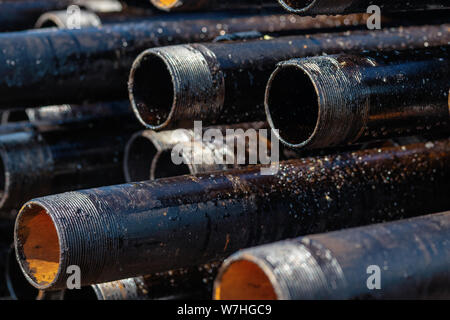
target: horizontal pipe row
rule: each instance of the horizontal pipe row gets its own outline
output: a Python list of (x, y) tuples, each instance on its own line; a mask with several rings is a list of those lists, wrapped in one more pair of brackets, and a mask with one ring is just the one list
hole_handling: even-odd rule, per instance
[(343, 54), (291, 60), (280, 63), (269, 79), (266, 90), (265, 103), (267, 119), (272, 129), (278, 129), (278, 136), (283, 143), (291, 147), (300, 148), (323, 148), (366, 140), (383, 139), (394, 136), (409, 135), (424, 133), (448, 132), (450, 116), (449, 110), (450, 68), (449, 45), (431, 49), (396, 51), (387, 53), (375, 52), (355, 55)]
[(152, 47), (190, 42), (210, 41), (221, 35), (242, 31), (255, 30), (263, 32), (316, 28), (312, 23), (304, 24), (302, 19), (285, 14), (275, 14), (256, 15), (248, 13), (223, 13), (185, 14), (176, 18), (165, 17), (161, 15), (140, 23), (123, 23), (106, 25), (99, 28), (94, 27), (77, 30), (63, 30), (47, 29), (32, 31), (0, 34), (0, 47), (4, 48), (0, 58), (0, 108), (5, 109), (31, 107), (66, 103), (70, 104), (88, 101), (108, 101), (119, 100), (127, 97), (126, 85), (128, 72), (135, 57), (144, 50)]
[(15, 235), (16, 253), (22, 269), (28, 280), (39, 289), (59, 289), (65, 287), (67, 278), (66, 268), (71, 265), (79, 266), (83, 275), (81, 280), (84, 285), (115, 280), (192, 266), (222, 259), (239, 249), (304, 234), (361, 225), (446, 210), (450, 204), (447, 195), (449, 186), (450, 140), (444, 140), (378, 149), (372, 149), (282, 162), (274, 175), (261, 175), (261, 166), (254, 166), (244, 169), (169, 178), (72, 192), (35, 199), (24, 205), (16, 220)]
[[(204, 124), (218, 124), (266, 120), (264, 108), (264, 95), (268, 79), (278, 63), (287, 59), (344, 52), (358, 53), (364, 50), (375, 50), (386, 51), (412, 49), (448, 45), (450, 39), (449, 24), (439, 25), (417, 26), (387, 29), (376, 31), (350, 31), (342, 33), (323, 34), (283, 37), (273, 39), (219, 43), (211, 43), (171, 46), (146, 50), (137, 57), (131, 69), (129, 80), (129, 92), (131, 104), (140, 122), (150, 129), (156, 130), (173, 126), (181, 119), (202, 120)], [(445, 74), (448, 64), (447, 51), (437, 52), (435, 67), (443, 66), (444, 70), (440, 71), (441, 77), (433, 76), (425, 85), (432, 86), (434, 77), (439, 82), (434, 86), (435, 90), (448, 89)], [(284, 99), (286, 104), (300, 98), (294, 96)], [(392, 69), (388, 70), (393, 77), (401, 71)], [(410, 79), (409, 74), (400, 79), (407, 84)], [(294, 88), (299, 96), (302, 92)], [(298, 121), (293, 116), (290, 121)], [(296, 86), (293, 81), (289, 86)]]

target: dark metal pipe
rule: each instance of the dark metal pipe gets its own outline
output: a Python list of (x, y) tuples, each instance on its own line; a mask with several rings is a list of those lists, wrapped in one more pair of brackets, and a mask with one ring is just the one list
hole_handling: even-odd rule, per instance
[(192, 266), (211, 261), (217, 261), (240, 249), (300, 235), (420, 215), (429, 212), (439, 212), (450, 208), (448, 193), (450, 186), (450, 139), (379, 149), (374, 149), (287, 161), (272, 165), (272, 174), (262, 174), (260, 165), (243, 169), (171, 178), (72, 192), (35, 199), (24, 205), (16, 219), (15, 238), (17, 256), (26, 277), (36, 287), (42, 289), (55, 289), (64, 288), (68, 276), (65, 271), (68, 266), (77, 264), (81, 269), (83, 285), (98, 283)]
[[(321, 299), (448, 299), (450, 295), (450, 211), (431, 215), (411, 219), (297, 238), (239, 251), (226, 260), (220, 270), (214, 286), (214, 298), (221, 300), (244, 300), (275, 299), (282, 300)], [(378, 274), (379, 282), (375, 279)]]
[(15, 215), (15, 210), (26, 201), (38, 195), (44, 195), (96, 186), (108, 185), (124, 182), (122, 167), (123, 149), (132, 132), (124, 128), (118, 129), (75, 127), (70, 130), (59, 129), (47, 131), (43, 130), (31, 130), (7, 134), (0, 136), (0, 154), (1, 164), (0, 171), (1, 195), (0, 206), (3, 211), (11, 210), (11, 216)]
[(156, 130), (172, 126), (175, 120), (186, 119), (204, 120), (204, 125), (218, 123), (222, 124), (251, 121), (265, 120), (264, 105), (264, 93), (267, 82), (277, 63), (286, 59), (323, 54), (323, 53), (358, 52), (365, 50), (388, 50), (410, 48), (421, 48), (428, 46), (448, 45), (450, 38), (450, 25), (444, 24), (433, 26), (395, 28), (378, 31), (354, 31), (342, 33), (322, 34), (240, 42), (195, 44), (163, 47), (146, 50), (137, 57), (130, 72), (129, 85), (130, 101), (139, 120), (148, 128)]
[(150, 0), (151, 3), (157, 8), (161, 10), (168, 11), (191, 11), (206, 10), (229, 9), (229, 8), (240, 9), (252, 8), (259, 9), (278, 7), (278, 4), (273, 0)]
[(367, 12), (370, 5), (376, 5), (380, 8), (382, 12), (425, 10), (445, 9), (450, 8), (450, 3), (446, 0), (413, 0), (403, 1), (381, 0), (377, 1), (369, 0), (278, 0), (282, 7), (291, 12), (303, 15), (311, 15), (324, 14), (328, 15), (352, 13), (363, 12)]
[(450, 132), (449, 122), (450, 118), (449, 106), (450, 71), (449, 46), (430, 49), (398, 51), (390, 53), (371, 53), (360, 55), (340, 55), (295, 59), (280, 63), (270, 78), (267, 85), (265, 102), (267, 119), (271, 127), (279, 130), (277, 134), (282, 142), (290, 147), (301, 148), (320, 148), (352, 143), (365, 140), (384, 139), (394, 136), (424, 133)]
[(163, 16), (156, 17), (150, 21), (138, 23), (123, 23), (104, 26), (100, 28), (83, 28), (79, 30), (62, 30), (50, 29), (4, 34), (0, 34), (0, 47), (5, 48), (0, 58), (5, 62), (0, 65), (0, 108), (7, 109), (67, 103), (83, 103), (87, 100), (94, 101), (112, 101), (127, 97), (126, 83), (130, 68), (135, 57), (145, 49), (157, 46), (190, 42), (210, 41), (219, 35), (241, 31), (256, 30), (264, 32), (269, 31), (290, 30), (302, 28), (302, 20), (291, 15), (255, 15), (243, 13), (206, 13), (204, 14), (184, 14), (176, 19)]

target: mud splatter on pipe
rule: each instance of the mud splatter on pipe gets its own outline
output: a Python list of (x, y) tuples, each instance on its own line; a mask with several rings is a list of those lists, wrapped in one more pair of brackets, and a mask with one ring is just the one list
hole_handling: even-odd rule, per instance
[(315, 235), (311, 235), (239, 251), (226, 260), (222, 266), (214, 285), (214, 297), (219, 300), (262, 299), (296, 300), (303, 299), (444, 299), (450, 297), (450, 211), (411, 219)]
[(34, 199), (23, 206), (16, 220), (15, 241), (18, 260), (27, 279), (38, 289), (55, 289), (64, 288), (68, 276), (65, 271), (70, 264), (79, 266), (83, 275), (82, 285), (99, 283), (192, 266), (219, 260), (240, 249), (301, 235), (415, 216), (430, 212), (440, 212), (450, 208), (448, 192), (450, 185), (450, 140), (445, 140), (345, 153), (287, 161), (278, 164), (278, 171), (270, 175), (261, 175), (261, 166), (252, 166), (244, 169), (177, 177), (71, 192)]
[(240, 42), (192, 44), (149, 49), (140, 54), (136, 59), (131, 70), (129, 80), (129, 96), (134, 110), (140, 122), (150, 129), (157, 130), (173, 126), (176, 120), (185, 119), (203, 120), (204, 124), (222, 124), (265, 120), (264, 103), (264, 95), (267, 82), (277, 63), (292, 58), (344, 52), (360, 52), (364, 50), (385, 50), (422, 48), (429, 46), (447, 45), (450, 40), (450, 24), (394, 28), (377, 31), (351, 31), (340, 33), (307, 35), (290, 37), (283, 37), (267, 40), (257, 40)]
[(437, 133), (450, 131), (449, 95), (450, 81), (450, 71), (449, 46), (430, 49), (397, 51), (386, 53), (377, 52), (354, 55), (347, 54), (296, 59), (280, 63), (270, 78), (267, 85), (265, 102), (267, 119), (271, 127), (279, 130), (277, 134), (283, 143), (294, 148), (323, 148), (363, 141), (388, 138), (393, 136)]

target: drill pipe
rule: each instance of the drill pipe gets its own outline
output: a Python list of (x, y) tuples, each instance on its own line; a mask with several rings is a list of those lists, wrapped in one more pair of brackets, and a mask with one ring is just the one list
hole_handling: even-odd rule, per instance
[(14, 215), (14, 209), (33, 197), (89, 187), (121, 183), (125, 181), (122, 170), (123, 150), (130, 134), (125, 130), (86, 129), (76, 128), (72, 130), (54, 130), (46, 131), (32, 130), (7, 134), (0, 136), (1, 182), (1, 190), (0, 209), (5, 210), (12, 210), (10, 215)]
[(261, 10), (265, 8), (277, 8), (278, 4), (273, 0), (150, 0), (151, 3), (157, 8), (161, 10), (168, 11), (192, 11), (205, 10), (230, 9), (228, 8), (238, 9), (253, 8)]
[[(431, 215), (411, 219), (297, 238), (239, 251), (226, 260), (220, 270), (214, 285), (214, 298), (221, 300), (233, 300), (244, 299), (248, 300), (271, 299), (287, 300), (314, 299), (426, 299), (446, 298), (450, 297), (450, 211)], [(374, 270), (378, 270), (381, 282), (377, 291), (368, 285), (377, 285), (375, 281), (369, 281)]]
[[(158, 178), (223, 170), (234, 168), (247, 164), (258, 164), (258, 152), (268, 156), (272, 156), (272, 143), (267, 137), (270, 131), (265, 136), (256, 130), (267, 128), (267, 122), (258, 123), (247, 123), (223, 127), (204, 128), (203, 134), (210, 129), (214, 129), (209, 137), (200, 136), (192, 130), (180, 130), (156, 132), (151, 130), (147, 130), (136, 133), (127, 144), (125, 151), (124, 166), (124, 171), (127, 182), (153, 180)], [(179, 163), (174, 163), (174, 157), (179, 158)], [(251, 143), (247, 143), (246, 137), (251, 138)], [(234, 130), (227, 134), (226, 130)], [(254, 142), (257, 145), (249, 145)]]
[(295, 148), (320, 148), (376, 139), (383, 139), (394, 136), (424, 133), (449, 132), (449, 107), (450, 69), (449, 47), (440, 47), (432, 49), (397, 51), (389, 53), (369, 53), (361, 55), (351, 55), (347, 54), (296, 59), (280, 63), (270, 78), (267, 86), (265, 102), (267, 119), (271, 127), (279, 130), (276, 134), (285, 145)]
[(156, 46), (213, 40), (217, 36), (226, 33), (253, 30), (264, 31), (294, 30), (303, 27), (302, 20), (291, 15), (259, 15), (228, 13), (209, 13), (207, 14), (184, 14), (176, 20), (160, 16), (149, 21), (137, 23), (123, 23), (107, 25), (100, 28), (91, 27), (78, 30), (70, 30), (44, 29), (4, 34), (0, 34), (0, 47), (4, 48), (0, 58), (0, 94), (0, 108), (7, 109), (69, 103), (82, 103), (86, 101), (112, 101), (127, 97), (126, 84), (129, 71), (135, 57), (145, 49)]
[(282, 7), (291, 12), (301, 15), (308, 15), (308, 16), (320, 14), (330, 15), (351, 13), (366, 12), (371, 5), (375, 4), (380, 8), (382, 12), (411, 11), (418, 10), (428, 10), (445, 9), (450, 8), (449, 2), (446, 0), (413, 0), (403, 1), (381, 0), (377, 1), (369, 0), (278, 0)]
[(450, 139), (436, 141), (379, 149), (374, 149), (287, 161), (278, 163), (278, 170), (271, 175), (261, 173), (262, 166), (253, 166), (242, 169), (191, 176), (184, 176), (71, 192), (34, 199), (25, 204), (17, 217), (14, 231), (17, 258), (27, 279), (38, 289), (63, 289), (67, 279), (66, 268), (71, 265), (79, 266), (83, 275), (81, 285), (99, 283), (192, 266), (219, 260), (240, 249), (300, 235), (331, 230), (447, 210), (450, 206), (448, 191), (450, 187)]
[(184, 119), (203, 120), (205, 125), (218, 123), (222, 124), (265, 120), (264, 103), (264, 93), (267, 82), (277, 63), (286, 59), (329, 53), (335, 53), (373, 49), (386, 50), (424, 47), (424, 42), (429, 46), (447, 45), (450, 40), (450, 24), (434, 26), (395, 28), (379, 31), (352, 31), (343, 33), (323, 34), (279, 38), (270, 40), (257, 40), (241, 42), (192, 44), (149, 49), (140, 54), (133, 64), (129, 79), (129, 94), (133, 109), (140, 122), (150, 129), (157, 130), (172, 126), (175, 120)]

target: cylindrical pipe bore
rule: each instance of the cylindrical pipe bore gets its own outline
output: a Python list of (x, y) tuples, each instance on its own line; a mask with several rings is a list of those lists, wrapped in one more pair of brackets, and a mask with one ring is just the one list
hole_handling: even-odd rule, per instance
[(215, 282), (214, 298), (222, 300), (287, 299), (292, 300), (305, 299), (443, 299), (450, 297), (450, 211), (417, 218), (303, 237), (239, 251), (225, 261)]
[(23, 271), (30, 282), (39, 289), (56, 289), (65, 287), (67, 278), (66, 268), (71, 265), (78, 265), (82, 271), (81, 285), (104, 282), (192, 266), (222, 259), (239, 249), (301, 235), (420, 215), (429, 212), (440, 212), (450, 208), (448, 193), (450, 186), (450, 140), (443, 140), (414, 144), (374, 149), (280, 162), (274, 174), (261, 174), (261, 166), (253, 166), (243, 169), (169, 178), (72, 192), (35, 199), (24, 205), (16, 219), (15, 238), (17, 257)]
[(439, 47), (432, 49), (397, 51), (393, 53), (377, 53), (361, 55), (340, 55), (295, 59), (280, 63), (270, 78), (267, 86), (265, 102), (267, 119), (271, 127), (278, 130), (278, 136), (283, 143), (291, 147), (300, 148), (317, 148), (330, 147), (368, 140), (383, 139), (394, 136), (427, 133), (449, 132), (449, 112), (450, 64), (448, 47)]
[[(195, 44), (163, 47), (146, 50), (137, 57), (131, 69), (129, 81), (129, 95), (134, 111), (140, 122), (150, 129), (157, 130), (174, 126), (180, 120), (202, 120), (204, 125), (215, 124), (226, 124), (252, 121), (265, 120), (264, 103), (264, 92), (269, 78), (277, 63), (292, 58), (346, 52), (360, 52), (364, 50), (385, 50), (422, 48), (426, 46), (448, 45), (450, 38), (449, 25), (444, 24), (437, 26), (395, 28), (379, 31), (351, 31), (343, 33), (319, 34), (304, 36), (281, 37), (268, 40), (256, 40), (237, 42)], [(287, 104), (293, 99), (286, 97)], [(296, 86), (294, 81), (290, 86)]]

